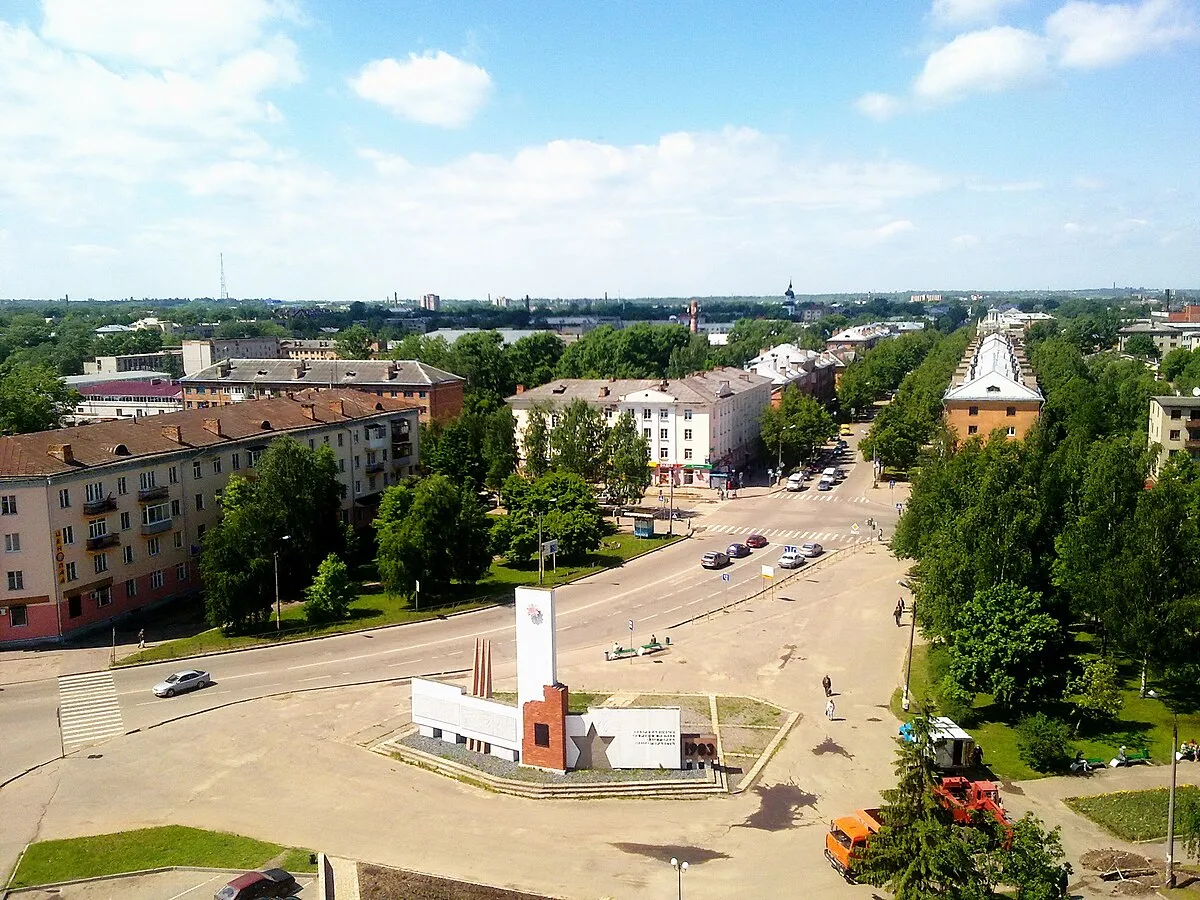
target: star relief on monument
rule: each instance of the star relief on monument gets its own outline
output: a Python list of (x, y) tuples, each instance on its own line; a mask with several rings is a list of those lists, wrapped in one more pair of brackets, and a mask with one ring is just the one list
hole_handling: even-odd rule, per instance
[(598, 733), (595, 724), (591, 723), (586, 734), (579, 736), (572, 736), (571, 740), (577, 745), (579, 756), (574, 768), (581, 769), (613, 769), (607, 755), (607, 746), (615, 740), (615, 736), (603, 736)]

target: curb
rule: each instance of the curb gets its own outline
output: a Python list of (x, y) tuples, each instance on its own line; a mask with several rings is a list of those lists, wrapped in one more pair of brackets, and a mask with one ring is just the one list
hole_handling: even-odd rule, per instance
[[(8, 888), (6, 894), (0, 895), (1, 899), (31, 891), (56, 891), (66, 886), (104, 882), (121, 878), (150, 875), (176, 871), (221, 874), (243, 874), (248, 869), (220, 868), (180, 865), (178, 866), (165, 866), (62, 881), (16, 888)], [(311, 874), (314, 878), (316, 873), (298, 873), (303, 877)]]
[(755, 764), (742, 780), (732, 794), (739, 794), (750, 788), (754, 784), (762, 770), (773, 757), (778, 748), (801, 717), (801, 713), (793, 711), (787, 721), (777, 730), (776, 734), (764, 749)]

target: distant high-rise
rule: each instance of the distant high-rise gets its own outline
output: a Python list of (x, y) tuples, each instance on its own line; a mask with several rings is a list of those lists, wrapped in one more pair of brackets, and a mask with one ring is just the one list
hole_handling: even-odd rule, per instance
[(429, 311), (438, 311), (440, 308), (440, 296), (432, 293), (427, 293), (421, 297), (421, 309)]

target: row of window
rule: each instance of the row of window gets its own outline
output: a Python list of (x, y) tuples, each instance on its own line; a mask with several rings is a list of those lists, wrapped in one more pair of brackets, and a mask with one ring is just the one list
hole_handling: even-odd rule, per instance
[[(1015, 417), (1017, 412), (1016, 407), (1010, 406), (1006, 408), (1006, 417)], [(970, 406), (968, 409), (968, 416), (979, 416), (979, 407), (975, 406)]]
[[(86, 503), (99, 503), (107, 498), (103, 480), (85, 484)], [(156, 473), (153, 469), (140, 473), (139, 484), (142, 491), (153, 490), (156, 486)], [(71, 488), (61, 488), (58, 492), (59, 506), (64, 509), (72, 507)], [(4, 501), (0, 506), (3, 510), (3, 514), (16, 514), (16, 496), (0, 498)], [(255, 449), (246, 451), (247, 465), (251, 468), (256, 466), (262, 451)], [(223, 473), (223, 458), (217, 455), (210, 460), (212, 474), (217, 475)], [(123, 495), (128, 493), (127, 476), (119, 476), (116, 480), (116, 494)], [(193, 460), (192, 465), (193, 479), (203, 478), (202, 460)], [(178, 466), (172, 466), (167, 469), (169, 484), (177, 484), (179, 480)], [(239, 470), (242, 466), (241, 453), (233, 453), (230, 458), (232, 470)], [(196, 509), (203, 509), (203, 505), (198, 505)]]
[[(28, 627), (28, 607), (23, 604), (8, 607), (10, 624), (14, 627)], [(96, 602), (97, 606), (104, 607), (112, 603), (111, 588), (105, 587), (89, 592), (88, 596)], [(68, 618), (79, 618), (83, 612), (83, 598), (81, 594), (68, 598)], [(153, 591), (165, 586), (165, 570), (157, 570), (149, 574), (150, 586)], [(136, 579), (127, 579), (123, 585), (127, 599), (137, 597), (138, 587)], [(182, 563), (175, 566), (176, 580), (184, 583), (189, 580), (188, 564)], [(15, 573), (20, 579), (20, 573), (9, 572), (10, 584)]]
[[(1173, 420), (1178, 420), (1182, 418), (1183, 409), (1175, 408), (1170, 410), (1170, 418)], [(1200, 409), (1187, 409), (1189, 421), (1200, 419)]]
[[(978, 426), (974, 425), (969, 425), (967, 431), (968, 435), (974, 435), (978, 434)], [(1011, 437), (1016, 436), (1016, 430), (1015, 426), (1009, 426), (1006, 431), (1007, 436)]]
[[(647, 422), (653, 418), (652, 410), (648, 408), (643, 408), (642, 413), (642, 419)], [(670, 409), (659, 409), (659, 420), (668, 420), (670, 417)], [(693, 410), (689, 408), (683, 409), (683, 418), (686, 420), (692, 420), (693, 416)]]

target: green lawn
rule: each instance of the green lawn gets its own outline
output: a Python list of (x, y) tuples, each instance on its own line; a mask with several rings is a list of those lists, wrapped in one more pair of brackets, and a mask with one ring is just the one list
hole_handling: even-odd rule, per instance
[(237, 869), (256, 869), (280, 858), (294, 866), (294, 871), (313, 871), (307, 850), (297, 850), (233, 834), (215, 832), (181, 826), (165, 826), (110, 834), (63, 840), (44, 841), (31, 844), (22, 858), (9, 886), (15, 888), (169, 866), (194, 866)]
[[(378, 593), (363, 593), (352, 603), (349, 620), (318, 627), (308, 627), (301, 604), (290, 604), (283, 609), (280, 629), (277, 633), (271, 625), (256, 634), (229, 636), (214, 628), (192, 636), (150, 647), (121, 659), (119, 665), (192, 657), (203, 654), (362, 630), (432, 618), (479, 608), (511, 599), (514, 587), (539, 583), (536, 562), (518, 566), (495, 561), (487, 576), (476, 585), (458, 585), (450, 602), (434, 607), (426, 597), (415, 611), (409, 598)], [(644, 539), (625, 532), (605, 537), (601, 548), (582, 566), (559, 565), (556, 570), (547, 565), (542, 583), (547, 587), (555, 586), (620, 565), (632, 558), (683, 539), (683, 535)]]
[[(1065, 802), (1069, 807), (1102, 827), (1114, 836), (1127, 841), (1163, 840), (1167, 835), (1169, 791), (1166, 787), (1148, 790), (1116, 792), (1097, 796), (1068, 798)], [(1177, 789), (1177, 805), (1185, 795), (1200, 801), (1200, 788), (1190, 785), (1183, 785)]]

